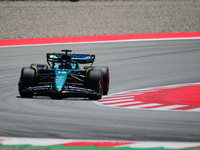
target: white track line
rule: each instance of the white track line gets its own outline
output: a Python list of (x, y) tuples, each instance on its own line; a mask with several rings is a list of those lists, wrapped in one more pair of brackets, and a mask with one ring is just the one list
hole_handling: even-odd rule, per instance
[(177, 108), (189, 106), (187, 105), (172, 105), (168, 106), (166, 106), (155, 108), (150, 109), (152, 110), (168, 110)]
[(115, 106), (115, 107), (117, 106), (120, 107), (118, 106), (123, 107), (125, 105), (135, 104), (144, 103), (139, 101), (135, 101), (133, 102), (124, 103), (116, 104), (112, 104), (107, 106)]
[(149, 107), (162, 105), (164, 104), (152, 103), (150, 104), (145, 104), (134, 106), (125, 107), (130, 109), (131, 108), (138, 108)]
[(195, 147), (199, 146), (200, 142), (162, 142), (148, 141), (144, 142), (146, 141), (142, 142), (139, 142), (135, 144), (129, 145), (128, 146), (128, 147), (135, 148), (154, 148), (158, 147), (169, 148), (175, 149), (176, 148), (188, 148)]
[(99, 102), (103, 104), (104, 104), (118, 102), (123, 102), (130, 101), (134, 101), (134, 99), (123, 99), (121, 100), (111, 100), (103, 102)]
[(132, 101), (134, 96), (133, 95), (131, 96), (117, 97), (109, 97), (111, 98), (107, 97), (109, 98), (104, 98), (100, 100), (99, 101), (99, 102), (110, 101), (117, 101), (123, 99), (132, 99)]
[(196, 109), (191, 109), (186, 111), (192, 111), (190, 112), (195, 111), (200, 111), (200, 108), (194, 108)]

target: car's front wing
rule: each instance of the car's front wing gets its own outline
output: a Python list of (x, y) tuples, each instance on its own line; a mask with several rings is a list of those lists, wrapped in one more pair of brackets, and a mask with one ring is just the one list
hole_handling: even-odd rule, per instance
[(92, 95), (96, 95), (100, 94), (96, 92), (91, 89), (81, 87), (69, 86), (63, 86), (65, 87), (61, 90), (55, 90), (53, 86), (51, 85), (44, 85), (46, 86), (41, 86), (29, 87), (23, 91), (26, 92), (26, 91), (28, 92), (41, 93), (46, 93), (47, 95), (50, 94), (60, 94), (64, 95), (77, 96), (83, 96)]

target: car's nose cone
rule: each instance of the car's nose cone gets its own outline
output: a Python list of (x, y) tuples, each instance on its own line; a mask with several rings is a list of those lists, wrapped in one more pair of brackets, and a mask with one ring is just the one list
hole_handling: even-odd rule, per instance
[(63, 90), (61, 89), (57, 89), (56, 87), (55, 91), (57, 92), (61, 92)]

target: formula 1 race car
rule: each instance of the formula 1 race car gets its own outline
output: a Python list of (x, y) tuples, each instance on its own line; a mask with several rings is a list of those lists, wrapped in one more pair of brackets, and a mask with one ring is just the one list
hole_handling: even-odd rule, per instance
[[(107, 95), (109, 90), (109, 67), (92, 66), (95, 59), (95, 55), (85, 54), (71, 54), (72, 50), (60, 50), (66, 53), (47, 53), (46, 58), (47, 56), (47, 61), (48, 65), (44, 64), (31, 64), (30, 67), (26, 67), (22, 68), (21, 72), (21, 76), (19, 82), (19, 94), (23, 97), (33, 97), (35, 94), (40, 95), (53, 95), (69, 97), (87, 97), (90, 99), (101, 99), (103, 95)], [(80, 69), (80, 64), (87, 64), (88, 63), (91, 65)]]

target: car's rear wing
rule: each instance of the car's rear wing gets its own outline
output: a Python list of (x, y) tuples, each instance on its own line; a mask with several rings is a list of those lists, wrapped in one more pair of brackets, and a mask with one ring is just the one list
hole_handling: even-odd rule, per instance
[(69, 54), (53, 53), (47, 53), (47, 63), (48, 61), (52, 62), (65, 60), (70, 61), (74, 61), (82, 64), (87, 63), (93, 63), (95, 59), (95, 55), (85, 54)]
[(85, 54), (72, 54), (71, 57), (72, 60), (77, 62), (80, 63), (93, 63), (95, 59), (95, 55)]

